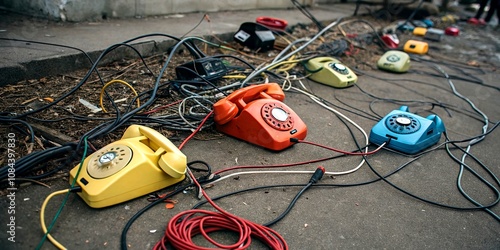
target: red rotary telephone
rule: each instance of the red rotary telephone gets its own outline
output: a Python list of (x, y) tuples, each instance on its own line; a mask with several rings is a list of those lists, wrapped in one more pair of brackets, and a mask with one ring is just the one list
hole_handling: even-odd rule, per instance
[(282, 102), (285, 97), (284, 92), (278, 84), (274, 83), (266, 83), (268, 84), (253, 85), (235, 91), (225, 98), (220, 100), (214, 104), (214, 118), (217, 130), (229, 135), (254, 144), (273, 150), (279, 151), (293, 145), (289, 138), (305, 139), (307, 132), (307, 127), (294, 111)]

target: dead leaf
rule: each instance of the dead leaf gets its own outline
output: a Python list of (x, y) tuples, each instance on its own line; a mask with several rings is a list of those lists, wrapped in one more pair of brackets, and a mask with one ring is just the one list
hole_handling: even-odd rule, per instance
[(469, 61), (466, 63), (470, 66), (476, 66), (476, 67), (480, 66), (479, 62), (475, 60), (471, 60), (473, 61)]

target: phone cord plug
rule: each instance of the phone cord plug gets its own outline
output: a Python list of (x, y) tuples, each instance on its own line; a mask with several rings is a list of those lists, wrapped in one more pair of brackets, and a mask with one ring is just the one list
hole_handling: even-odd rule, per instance
[(290, 142), (294, 143), (298, 143), (299, 141), (299, 139), (295, 138), (290, 138)]
[(201, 184), (200, 187), (195, 187), (196, 196), (200, 201), (202, 197), (203, 199), (203, 195), (201, 191), (202, 186), (201, 185), (205, 184), (210, 184), (210, 182), (212, 182), (220, 178), (220, 175), (216, 174), (211, 174), (208, 176), (203, 176), (197, 179), (197, 181), (200, 185)]
[(389, 137), (387, 137), (387, 141), (386, 141), (384, 146), (390, 145), (389, 144), (393, 138)]
[(78, 192), (82, 192), (82, 188), (79, 186), (74, 186), (74, 187), (69, 189), (69, 192), (77, 193)]
[(309, 181), (309, 183), (313, 183), (313, 184), (318, 182), (323, 176), (326, 171), (324, 167), (323, 166), (319, 166), (311, 177)]

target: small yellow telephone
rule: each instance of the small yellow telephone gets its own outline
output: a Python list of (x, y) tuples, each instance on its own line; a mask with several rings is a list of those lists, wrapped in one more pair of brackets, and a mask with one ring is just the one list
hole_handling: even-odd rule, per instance
[(331, 57), (317, 57), (310, 60), (306, 62), (306, 70), (310, 72), (309, 79), (317, 82), (337, 88), (345, 88), (351, 86), (357, 82), (357, 75), (351, 70), (346, 66), (336, 59)]
[[(120, 140), (111, 143), (90, 155), (85, 160), (75, 183), (83, 189), (78, 194), (90, 207), (99, 208), (114, 205), (161, 189), (182, 181), (185, 177), (187, 162), (187, 158), (176, 146), (160, 133), (148, 127), (137, 125), (132, 125), (127, 128)], [(70, 182), (71, 184), (79, 169), (79, 164), (70, 171)]]

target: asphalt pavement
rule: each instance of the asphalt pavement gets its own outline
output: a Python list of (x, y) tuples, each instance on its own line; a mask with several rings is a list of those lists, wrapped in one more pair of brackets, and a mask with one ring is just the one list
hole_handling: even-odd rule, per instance
[[(284, 238), (290, 249), (500, 249), (500, 208), (497, 204), (486, 209), (477, 207), (496, 203), (500, 197), (498, 180), (500, 143), (498, 130), (494, 130), (468, 150), (473, 156), (465, 157), (462, 151), (451, 147), (451, 152), (460, 161), (464, 157), (465, 166), (458, 163), (446, 152), (444, 135), (440, 136), (437, 149), (418, 157), (411, 157), (386, 150), (367, 156), (367, 161), (354, 173), (340, 175), (328, 174), (300, 197), (286, 217), (270, 227)], [(335, 104), (334, 108), (356, 123), (368, 134), (379, 118), (407, 104), (411, 112), (423, 117), (436, 114), (442, 121), (451, 140), (459, 141), (482, 135), (485, 115), (490, 130), (500, 117), (499, 74), (495, 67), (486, 67), (482, 70), (441, 58), (429, 63), (412, 60), (410, 72), (402, 74), (374, 70), (358, 75), (357, 87), (338, 89), (307, 80), (303, 83), (310, 91)], [(4, 37), (63, 44), (96, 54), (111, 45), (142, 34), (159, 32), (181, 37), (201, 20), (202, 12), (179, 15), (80, 23), (56, 23), (8, 14), (0, 23), (0, 37)], [(77, 195), (71, 194), (51, 233), (58, 241), (69, 249), (119, 249), (123, 228), (135, 214), (150, 203), (143, 197), (105, 208), (91, 208)], [(288, 185), (258, 189), (218, 200), (217, 204), (229, 212), (259, 224), (271, 221), (283, 212), (303, 186), (310, 180), (311, 174), (282, 174), (266, 172), (251, 174), (240, 173), (215, 183), (205, 190), (212, 197), (249, 188), (271, 185)], [(277, 153), (227, 136), (216, 140), (192, 140), (181, 150), (190, 161), (198, 160), (207, 162), (216, 170), (236, 166), (294, 163), (338, 155), (328, 150), (305, 144), (298, 144)], [(2, 249), (34, 249), (44, 237), (38, 217), (42, 203), (50, 193), (69, 187), (67, 178), (49, 181), (50, 188), (35, 184), (19, 187), (15, 192), (15, 202), (8, 196), (1, 197), (1, 223), (0, 244)], [(0, 61), (3, 83), (73, 70), (79, 66), (74, 60), (78, 52), (28, 43), (0, 41), (1, 54)], [(346, 126), (336, 113), (323, 108), (305, 95), (286, 91), (285, 103), (308, 125), (306, 140), (349, 151), (357, 148), (349, 131), (354, 133), (358, 143), (364, 144), (364, 135), (353, 125)], [(193, 190), (186, 190), (173, 197), (177, 202), (171, 210), (160, 204), (148, 210), (133, 223), (126, 235), (128, 249), (151, 249), (161, 238), (171, 217), (191, 208), (200, 201)], [(302, 13), (293, 9), (210, 13), (210, 25), (205, 22), (189, 35), (232, 34), (242, 22), (254, 21), (257, 16), (266, 15), (286, 19), (290, 25), (311, 22)], [(314, 171), (320, 164), (329, 172), (349, 171), (359, 165), (364, 158), (358, 156), (348, 156), (322, 162), (284, 168), (280, 170)], [(333, 7), (311, 9), (316, 18), (326, 22), (352, 15), (354, 4), (340, 4)], [(46, 207), (47, 221), (55, 215), (65, 196), (55, 196)], [(235, 233), (216, 233), (213, 237), (228, 244), (237, 239)], [(441, 70), (455, 76), (462, 71), (465, 78), (443, 78)], [(268, 249), (262, 242), (255, 240), (249, 249)], [(41, 249), (55, 249), (48, 239)], [(481, 79), (484, 85), (473, 83), (472, 79)], [(468, 142), (458, 142), (465, 151)], [(150, 47), (144, 46), (142, 52), (146, 53)], [(211, 209), (209, 205), (202, 205), (203, 209)], [(157, 43), (170, 42), (158, 39)]]

